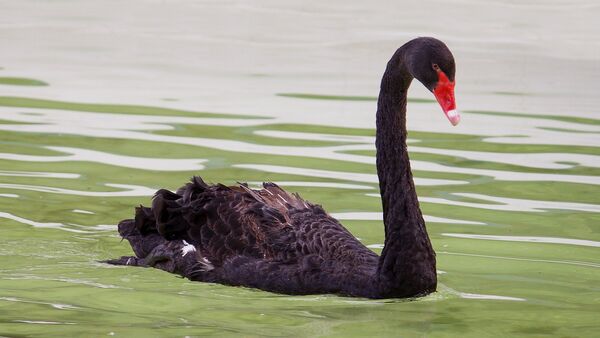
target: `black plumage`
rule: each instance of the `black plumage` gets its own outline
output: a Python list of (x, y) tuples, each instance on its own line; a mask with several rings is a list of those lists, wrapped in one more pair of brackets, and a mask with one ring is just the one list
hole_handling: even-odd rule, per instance
[(162, 189), (157, 192), (150, 208), (136, 207), (135, 219), (125, 220), (119, 224), (119, 234), (131, 243), (135, 256), (106, 261), (113, 264), (156, 267), (198, 281), (252, 287), (274, 292), (290, 294), (332, 293), (373, 298), (406, 297), (422, 295), (435, 291), (437, 282), (435, 254), (429, 240), (415, 190), (406, 145), (406, 92), (414, 76), (431, 89), (435, 88), (433, 62), (454, 78), (454, 59), (444, 43), (432, 38), (417, 38), (400, 47), (389, 62), (382, 80), (377, 113), (377, 167), (382, 198), (385, 229), (385, 244), (381, 257), (368, 249), (335, 219), (330, 216), (319, 206), (306, 201), (296, 194), (289, 194), (273, 183), (265, 183), (260, 190), (251, 189), (245, 184), (230, 186), (206, 184), (200, 177), (195, 177), (175, 193)]

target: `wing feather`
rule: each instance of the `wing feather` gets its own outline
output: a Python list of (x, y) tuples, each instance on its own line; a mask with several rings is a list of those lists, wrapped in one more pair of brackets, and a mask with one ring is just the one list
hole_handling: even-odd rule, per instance
[(216, 268), (228, 261), (239, 256), (285, 262), (293, 262), (307, 255), (345, 260), (343, 251), (350, 246), (361, 246), (355, 248), (358, 253), (370, 251), (363, 246), (336, 220), (330, 217), (320, 206), (309, 203), (296, 194), (290, 194), (271, 182), (264, 183), (262, 189), (252, 189), (242, 182), (238, 186), (213, 185), (207, 184), (199, 177), (193, 177), (191, 181), (179, 189), (175, 193), (162, 189), (156, 193), (151, 208), (140, 207), (136, 209), (135, 226), (142, 233), (157, 232), (168, 240), (181, 239), (193, 244), (197, 248), (199, 256), (209, 260)]

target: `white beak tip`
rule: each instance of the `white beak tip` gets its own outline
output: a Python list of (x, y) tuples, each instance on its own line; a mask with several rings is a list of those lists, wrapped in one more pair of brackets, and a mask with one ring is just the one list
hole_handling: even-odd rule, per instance
[(447, 117), (453, 126), (457, 126), (460, 121), (460, 116), (459, 112), (455, 109), (448, 111), (446, 114)]

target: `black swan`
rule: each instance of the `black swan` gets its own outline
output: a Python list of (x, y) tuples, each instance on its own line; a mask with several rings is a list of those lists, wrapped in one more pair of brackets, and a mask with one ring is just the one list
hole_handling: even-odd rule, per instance
[(373, 298), (395, 298), (421, 296), (435, 291), (437, 284), (435, 253), (427, 233), (414, 186), (406, 144), (406, 108), (407, 90), (414, 77), (432, 91), (451, 123), (456, 126), (460, 118), (455, 108), (454, 93), (455, 64), (452, 54), (443, 42), (433, 38), (416, 38), (399, 48), (388, 63), (381, 82), (376, 119), (377, 170), (382, 201), (385, 230), (385, 245), (380, 257), (371, 251), (318, 205), (307, 202), (298, 195), (288, 193), (272, 183), (264, 183), (261, 190), (250, 189), (246, 184), (231, 186), (206, 184), (200, 177), (195, 177), (175, 193), (162, 189), (156, 192), (151, 207), (136, 207), (135, 218), (122, 221), (118, 226), (119, 234), (130, 242), (135, 256), (105, 261), (112, 264), (153, 267), (184, 276), (191, 280), (257, 288), (273, 292), (289, 294), (334, 294)]

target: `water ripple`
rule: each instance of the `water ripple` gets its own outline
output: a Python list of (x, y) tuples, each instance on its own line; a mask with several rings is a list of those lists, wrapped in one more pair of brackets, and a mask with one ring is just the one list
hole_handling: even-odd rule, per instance
[(420, 197), (419, 200), (423, 202), (443, 204), (477, 208), (492, 210), (513, 211), (538, 212), (545, 212), (549, 209), (568, 210), (573, 210), (589, 212), (600, 212), (600, 205), (566, 202), (562, 202), (544, 201), (498, 197), (469, 193), (453, 193), (449, 195), (454, 195), (467, 197), (495, 202), (500, 204), (466, 202), (450, 200), (441, 198), (427, 197)]
[(4, 218), (9, 219), (15, 221), (19, 223), (26, 224), (32, 226), (36, 228), (44, 228), (57, 229), (80, 234), (90, 234), (95, 233), (99, 231), (112, 231), (116, 230), (116, 225), (107, 224), (87, 225), (82, 225), (73, 223), (69, 223), (65, 224), (56, 222), (39, 222), (31, 220), (26, 218), (20, 217), (10, 213), (4, 212), (0, 212), (0, 218)]
[(34, 324), (53, 325), (74, 325), (77, 323), (71, 322), (66, 322), (48, 321), (28, 320), (14, 320), (14, 322), (24, 323), (29, 324)]
[(71, 211), (75, 213), (88, 214), (95, 214), (95, 213), (90, 211), (79, 209), (74, 209)]
[[(292, 167), (271, 165), (253, 164), (237, 164), (232, 166), (235, 167), (256, 170), (267, 172), (279, 173), (283, 172), (288, 174), (295, 175), (314, 177), (331, 178), (343, 180), (371, 183), (378, 183), (379, 181), (377, 175), (373, 174), (369, 174), (337, 171)], [(414, 178), (417, 185), (429, 186), (446, 185), (467, 184), (470, 182), (464, 181), (439, 179), (421, 178)]]
[[(339, 220), (366, 220), (383, 221), (383, 214), (380, 212), (341, 212), (339, 213), (331, 213), (330, 215), (335, 218)], [(439, 217), (423, 215), (425, 222), (440, 223), (462, 224), (477, 225), (486, 225), (486, 223), (471, 221)]]
[[(44, 172), (22, 171), (12, 171), (0, 170), (0, 176), (5, 176), (28, 177), (52, 178), (57, 178), (76, 179), (82, 176), (78, 174), (66, 173), (56, 173)], [(0, 158), (2, 158), (1, 155), (0, 153)]]
[(61, 223), (51, 222), (38, 222), (34, 221), (24, 218), (5, 212), (0, 212), (0, 218), (5, 218), (13, 220), (17, 222), (29, 225), (36, 227), (45, 228), (59, 228), (65, 226)]
[[(84, 234), (89, 234), (95, 232), (89, 230), (97, 230), (102, 231), (107, 230), (107, 226), (102, 225), (94, 226), (82, 226), (74, 224), (66, 224), (55, 222), (39, 222), (35, 221), (25, 218), (14, 215), (10, 213), (4, 212), (0, 212), (0, 218), (4, 218), (12, 220), (20, 223), (25, 224), (32, 226), (36, 228), (44, 228), (57, 229), (75, 233)], [(70, 226), (75, 226), (75, 227), (84, 229), (86, 230), (75, 229)], [(114, 230), (115, 226), (111, 226), (110, 230)]]
[[(276, 181), (277, 185), (284, 187), (314, 187), (327, 188), (346, 189), (367, 190), (371, 190), (375, 189), (374, 187), (365, 185), (351, 184), (332, 182), (317, 182), (295, 181)], [(262, 187), (263, 182), (257, 181), (252, 181), (248, 182), (245, 182), (252, 186), (258, 187)]]
[(141, 196), (152, 196), (157, 190), (143, 186), (120, 184), (106, 183), (105, 186), (124, 189), (119, 191), (85, 191), (43, 186), (16, 184), (0, 183), (0, 188), (24, 190), (51, 193), (63, 194), (81, 196), (104, 197), (118, 197)]
[[(470, 160), (479, 161), (508, 164), (535, 168), (550, 169), (565, 169), (574, 167), (573, 163), (584, 166), (591, 167), (600, 167), (600, 156), (584, 154), (558, 153), (515, 153), (472, 151), (436, 148), (416, 146), (409, 146), (410, 153), (425, 153), (458, 157)], [(348, 146), (347, 150), (374, 150), (375, 137), (316, 133), (282, 131), (270, 130), (258, 130), (253, 133), (258, 135), (286, 139), (308, 140), (331, 141), (357, 143), (367, 144), (368, 146), (361, 149), (352, 146)], [(420, 140), (407, 140), (408, 143), (418, 142)], [(569, 164), (559, 163), (560, 162), (569, 162)]]
[(375, 143), (375, 137), (371, 136), (344, 135), (334, 134), (299, 132), (295, 132), (272, 130), (257, 130), (252, 133), (257, 135), (276, 138), (302, 140), (317, 141), (328, 141), (350, 143), (364, 143), (374, 145)]
[(528, 236), (512, 236), (490, 235), (467, 234), (455, 233), (441, 233), (443, 236), (459, 238), (472, 239), (492, 240), (499, 241), (524, 242), (537, 243), (563, 244), (593, 247), (600, 247), (600, 242), (596, 241), (588, 240), (566, 238), (550, 237)]
[(471, 174), (481, 176), (490, 176), (497, 180), (512, 181), (538, 181), (561, 182), (566, 182), (588, 184), (600, 185), (600, 176), (573, 175), (561, 174), (531, 173), (527, 172), (509, 171), (485, 169), (458, 167), (449, 166), (436, 163), (421, 161), (411, 161), (411, 167), (415, 170), (419, 170), (439, 172), (465, 174)]
[[(134, 116), (131, 124), (117, 124), (113, 121), (107, 121), (108, 117), (102, 115), (116, 115), (114, 114), (93, 114), (96, 119), (103, 120), (104, 125), (99, 127), (90, 123), (83, 125), (78, 121), (82, 119), (81, 115), (92, 113), (76, 113), (59, 111), (50, 121), (43, 119), (39, 121), (53, 122), (50, 124), (0, 124), (0, 130), (42, 133), (69, 134), (93, 137), (120, 138), (192, 145), (228, 151), (289, 156), (295, 156), (319, 158), (362, 163), (374, 163), (374, 157), (358, 155), (339, 153), (341, 149), (352, 150), (352, 145), (325, 147), (301, 147), (264, 145), (234, 140), (191, 137), (152, 134), (142, 131), (156, 130), (157, 126), (145, 120), (148, 116)], [(448, 173), (471, 174), (481, 176), (489, 176), (499, 180), (522, 181), (551, 181), (579, 183), (600, 185), (600, 177), (594, 176), (519, 172), (471, 168), (455, 167), (424, 161), (411, 161), (412, 169)], [(4, 118), (15, 118), (14, 114), (10, 115)], [(365, 144), (358, 144), (357, 147), (364, 148)], [(577, 133), (567, 133), (572, 136)], [(66, 115), (69, 121), (64, 120)], [(589, 139), (585, 145), (589, 144)], [(157, 128), (162, 130), (166, 128)]]
[[(0, 159), (33, 162), (53, 162), (82, 161), (93, 162), (123, 167), (138, 169), (162, 171), (182, 171), (201, 170), (205, 168), (201, 163), (206, 162), (204, 159), (172, 159), (150, 158), (119, 155), (105, 152), (78, 148), (66, 147), (47, 146), (46, 149), (69, 154), (64, 156), (51, 156), (29, 155), (6, 153), (0, 153)], [(57, 177), (59, 174), (38, 173), (36, 174), (47, 174), (41, 177)], [(60, 174), (64, 176), (69, 174)], [(0, 175), (4, 175), (1, 171)], [(77, 174), (75, 178), (80, 176)]]
[(577, 261), (556, 260), (538, 259), (529, 258), (511, 257), (491, 255), (474, 254), (458, 252), (436, 251), (437, 254), (443, 254), (461, 256), (483, 258), (520, 261), (526, 262), (537, 263), (565, 264), (568, 265), (582, 266), (596, 268), (600, 268), (600, 264), (591, 262)]
[(517, 297), (513, 297), (496, 295), (480, 294), (459, 292), (458, 294), (460, 298), (471, 299), (493, 300), (518, 301), (526, 301), (526, 299)]
[(103, 289), (129, 289), (131, 288), (109, 284), (105, 284), (87, 280), (81, 279), (63, 277), (49, 278), (41, 276), (26, 274), (22, 274), (18, 276), (8, 277), (4, 277), (4, 279), (11, 280), (36, 280), (47, 281), (62, 282), (72, 284), (76, 284), (90, 286)]
[[(493, 202), (494, 203), (469, 202), (459, 201), (442, 198), (425, 196), (419, 197), (419, 202), (442, 204), (459, 206), (492, 210), (511, 211), (538, 212), (547, 212), (548, 209), (565, 210), (572, 210), (588, 212), (600, 212), (600, 205), (569, 202), (546, 201), (510, 198), (471, 193), (450, 193), (449, 196), (459, 196)], [(380, 198), (380, 194), (368, 193), (367, 196)]]
[(53, 308), (61, 310), (74, 310), (79, 309), (81, 308), (73, 305), (57, 303), (53, 303), (37, 301), (21, 299), (14, 297), (0, 297), (0, 301), (1, 300), (12, 302), (14, 302), (36, 304), (51, 306)]
[[(457, 150), (432, 148), (426, 147), (410, 146), (409, 151), (417, 153), (427, 153), (440, 155), (453, 156), (475, 161), (481, 161), (497, 163), (509, 164), (517, 166), (522, 166), (534, 168), (551, 169), (565, 169), (572, 168), (576, 165), (591, 167), (600, 167), (600, 156), (583, 154), (561, 153), (507, 153)], [(570, 162), (568, 164), (557, 162)]]

